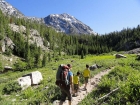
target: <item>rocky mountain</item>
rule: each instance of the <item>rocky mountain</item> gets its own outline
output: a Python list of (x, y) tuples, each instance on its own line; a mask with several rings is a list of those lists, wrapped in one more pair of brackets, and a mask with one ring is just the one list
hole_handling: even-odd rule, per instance
[(46, 24), (53, 27), (57, 30), (68, 34), (95, 34), (91, 28), (80, 21), (74, 17), (66, 13), (62, 13), (64, 14), (52, 14), (44, 18), (45, 24)]
[(18, 18), (23, 18), (28, 19), (39, 22), (40, 23), (44, 23), (44, 19), (43, 18), (31, 17), (27, 17), (23, 15), (25, 14), (22, 14), (19, 10), (15, 8), (10, 4), (4, 0), (0, 0), (0, 8), (4, 14), (10, 15), (14, 16)]
[(65, 13), (63, 14), (52, 14), (44, 18), (31, 17), (27, 17), (22, 14), (19, 10), (15, 8), (10, 4), (8, 3), (4, 0), (0, 0), (0, 9), (1, 9), (3, 13), (10, 15), (16, 16), (18, 18), (22, 18), (29, 19), (35, 21), (37, 21), (39, 23), (44, 23), (48, 26), (50, 26), (54, 28), (55, 29), (57, 30), (55, 31), (63, 32), (67, 34), (96, 34), (90, 27), (80, 21), (74, 17), (70, 15)]
[(12, 15), (17, 17), (18, 18), (24, 17), (24, 15), (10, 4), (4, 0), (0, 0), (0, 8), (2, 11), (4, 13), (8, 15)]

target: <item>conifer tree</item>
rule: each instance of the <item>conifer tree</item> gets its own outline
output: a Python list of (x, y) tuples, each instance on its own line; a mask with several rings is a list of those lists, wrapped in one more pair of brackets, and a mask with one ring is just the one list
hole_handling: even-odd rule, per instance
[(47, 58), (46, 53), (44, 53), (42, 63), (42, 67), (45, 67), (47, 62)]
[(48, 62), (51, 62), (51, 55), (52, 54), (48, 53)]
[(81, 55), (81, 59), (84, 59), (84, 53), (82, 49)]

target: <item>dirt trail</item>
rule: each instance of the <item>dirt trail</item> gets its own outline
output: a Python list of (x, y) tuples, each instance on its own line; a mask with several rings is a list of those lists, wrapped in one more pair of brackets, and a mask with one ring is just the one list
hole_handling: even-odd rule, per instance
[[(85, 98), (86, 95), (87, 97), (88, 93), (92, 92), (92, 91), (97, 85), (100, 81), (100, 80), (102, 77), (103, 76), (109, 73), (112, 69), (107, 69), (105, 70), (104, 70), (97, 74), (92, 78), (89, 80), (89, 84), (87, 86), (87, 91), (83, 91), (82, 89), (84, 88), (84, 83), (80, 88), (80, 92), (78, 92), (78, 96), (76, 97), (72, 97), (72, 105), (76, 105)], [(67, 100), (62, 104), (60, 104), (58, 100), (56, 100), (53, 104), (53, 105), (68, 105), (68, 100)]]

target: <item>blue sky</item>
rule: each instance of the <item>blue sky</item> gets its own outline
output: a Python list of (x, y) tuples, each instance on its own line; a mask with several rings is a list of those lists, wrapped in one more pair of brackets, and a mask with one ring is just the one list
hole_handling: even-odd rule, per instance
[(43, 18), (51, 14), (58, 14), (67, 13), (73, 16), (84, 23), (85, 24), (92, 28), (94, 32), (101, 34), (109, 33), (115, 31), (120, 31), (124, 28), (129, 28), (138, 27), (136, 26), (140, 24), (140, 0), (5, 0), (20, 11), (26, 16), (31, 16), (36, 17)]

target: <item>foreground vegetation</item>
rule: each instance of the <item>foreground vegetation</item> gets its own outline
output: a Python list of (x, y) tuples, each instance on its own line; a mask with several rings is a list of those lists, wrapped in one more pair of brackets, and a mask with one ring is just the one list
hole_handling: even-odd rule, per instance
[(79, 105), (139, 105), (140, 101), (140, 81), (139, 79), (140, 75), (140, 61), (137, 61), (135, 58), (137, 57), (134, 55), (130, 55), (126, 58), (128, 59), (121, 59), (117, 60), (118, 65), (107, 75), (102, 78), (101, 81), (95, 90), (86, 97)]
[[(124, 103), (129, 104), (138, 103), (140, 94), (139, 89), (139, 80), (140, 72), (139, 74), (140, 67), (140, 63), (136, 59), (136, 55), (127, 55), (126, 54), (127, 58), (115, 59), (115, 57), (111, 54), (107, 54), (98, 56), (89, 55), (87, 56), (83, 59), (78, 59), (81, 57), (77, 56), (65, 57), (57, 62), (49, 62), (45, 68), (28, 70), (29, 71), (17, 72), (10, 72), (10, 71), (4, 74), (1, 74), (0, 80), (0, 103), (3, 105), (33, 105), (46, 104), (51, 105), (55, 99), (60, 99), (60, 93), (59, 89), (55, 84), (55, 76), (58, 65), (63, 64), (71, 63), (72, 65), (72, 70), (74, 74), (78, 71), (82, 72), (85, 67), (85, 64), (93, 65), (94, 64), (102, 65), (103, 66), (99, 69), (94, 70), (91, 74), (93, 76), (102, 70), (104, 70), (113, 66), (116, 67), (111, 71), (109, 75), (105, 76), (101, 81), (97, 88), (83, 100), (80, 104), (81, 105), (102, 104), (109, 105), (116, 104), (116, 105)], [(25, 90), (21, 90), (21, 88), (14, 82), (18, 79), (17, 78), (25, 74), (34, 71), (37, 70), (41, 72), (43, 76), (43, 80), (39, 85), (30, 87), (29, 88)], [(103, 96), (107, 94), (117, 88), (119, 89), (107, 97), (100, 99)], [(81, 75), (80, 79), (80, 83), (83, 84), (83, 78)]]

